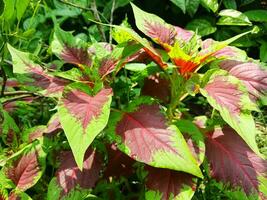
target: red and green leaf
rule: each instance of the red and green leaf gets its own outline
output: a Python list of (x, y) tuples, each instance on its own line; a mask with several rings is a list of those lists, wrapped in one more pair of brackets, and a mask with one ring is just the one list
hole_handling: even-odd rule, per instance
[(41, 92), (48, 96), (59, 94), (63, 91), (64, 87), (70, 82), (67, 80), (55, 77), (54, 76), (49, 74), (39, 65), (32, 61), (32, 55), (29, 53), (27, 53), (17, 50), (8, 44), (8, 48), (11, 54), (13, 63), (13, 72), (18, 74), (22, 74), (27, 76), (27, 79), (24, 84), (31, 86), (39, 87), (39, 90), (44, 90)]
[(254, 119), (251, 114), (251, 110), (256, 110), (256, 107), (254, 103), (252, 103), (248, 96), (248, 94), (246, 90), (243, 86), (241, 82), (237, 78), (230, 76), (219, 75), (215, 73), (214, 77), (210, 79), (207, 85), (202, 89), (200, 89), (201, 93), (206, 97), (210, 105), (214, 108), (219, 111), (223, 119), (239, 134), (250, 147), (254, 152), (259, 153), (257, 145), (255, 139), (256, 132)]
[(163, 200), (180, 200), (191, 199), (194, 194), (196, 187), (196, 177), (193, 176), (189, 174), (182, 172), (178, 172), (173, 170), (157, 168), (146, 166), (145, 169), (147, 170), (148, 174), (146, 180), (146, 187), (148, 191), (146, 191), (146, 199)]
[(44, 170), (45, 155), (41, 148), (37, 148), (34, 150), (32, 150), (16, 157), (11, 160), (5, 165), (3, 170), (4, 170), (6, 176), (10, 179), (11, 179), (17, 189), (24, 191), (36, 184), (36, 183), (40, 178)]
[(88, 52), (88, 47), (87, 43), (78, 38), (75, 38), (70, 32), (66, 32), (62, 30), (58, 27), (56, 27), (52, 44), (52, 52), (67, 63), (75, 64), (76, 65), (80, 66), (84, 65), (90, 67), (92, 63), (91, 55)]
[(259, 98), (260, 96), (265, 94), (267, 90), (267, 70), (262, 68), (257, 64), (249, 62), (246, 63), (238, 61), (230, 60), (227, 60), (223, 61), (219, 64), (221, 68), (229, 72), (231, 75), (236, 77), (244, 83), (250, 95), (251, 99), (255, 100)]
[(217, 128), (212, 132), (206, 133), (206, 149), (207, 147), (206, 155), (210, 164), (211, 175), (217, 180), (233, 186), (239, 187), (245, 191), (249, 196), (249, 194), (258, 193), (262, 200), (267, 198), (267, 161), (263, 159), (254, 153), (250, 148), (238, 135), (233, 129), (227, 126), (222, 128)]
[(180, 131), (174, 126), (167, 127), (166, 120), (163, 114), (161, 113), (158, 105), (142, 105), (132, 112), (124, 112), (121, 117), (116, 126), (116, 133), (119, 137), (122, 143), (119, 147), (120, 149), (134, 159), (152, 166), (156, 167), (172, 169), (174, 170), (188, 172), (202, 178), (202, 174), (198, 166), (196, 161), (190, 151)]
[(137, 28), (141, 31), (146, 35), (151, 38), (156, 42), (164, 47), (164, 48), (169, 49), (169, 46), (172, 46), (175, 42), (175, 38), (177, 34), (175, 27), (167, 23), (159, 17), (153, 14), (152, 14), (145, 12), (133, 4), (132, 5), (131, 3), (134, 14), (136, 24)]
[(202, 133), (194, 123), (188, 120), (180, 120), (175, 123), (176, 125), (183, 134), (186, 141), (193, 155), (197, 161), (199, 165), (201, 165), (204, 159), (205, 155), (205, 146), (204, 137)]
[(130, 29), (130, 28), (113, 25), (113, 26), (117, 32), (118, 30), (121, 34), (128, 35), (126, 36), (132, 40), (128, 40), (130, 41), (134, 41), (140, 44), (144, 47), (143, 49), (155, 63), (157, 63), (162, 69), (166, 69), (167, 68), (167, 64), (163, 61), (162, 56), (157, 52), (155, 48), (153, 48), (147, 40), (139, 36), (134, 30)]
[(58, 110), (59, 114), (60, 123), (64, 131), (74, 155), (74, 157), (80, 169), (82, 166), (84, 155), (87, 149), (97, 135), (103, 130), (106, 125), (108, 121), (110, 111), (110, 107), (112, 94), (112, 90), (103, 88), (98, 93), (94, 95), (90, 95), (86, 92), (76, 88), (70, 88), (65, 91), (60, 101)]

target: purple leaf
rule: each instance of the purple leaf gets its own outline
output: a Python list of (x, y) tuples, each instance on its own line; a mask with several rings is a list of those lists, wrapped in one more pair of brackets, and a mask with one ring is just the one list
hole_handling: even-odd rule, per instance
[(242, 81), (245, 85), (250, 95), (251, 99), (255, 100), (261, 96), (259, 95), (264, 95), (264, 94), (267, 90), (267, 71), (266, 69), (262, 69), (258, 64), (252, 63), (245, 63), (237, 61), (231, 60), (221, 61), (220, 66), (221, 68), (227, 71), (232, 75), (236, 77)]
[[(173, 170), (156, 168), (147, 166), (144, 168), (147, 170), (148, 174), (146, 182), (146, 186), (148, 190), (153, 190), (151, 191), (159, 192), (161, 197), (160, 200), (178, 199), (181, 192), (185, 192), (185, 191), (189, 192), (191, 197), (192, 197), (196, 188), (196, 179), (191, 175), (186, 173), (174, 171)], [(183, 196), (179, 197), (182, 199), (189, 198), (188, 195), (187, 196), (183, 198)]]
[[(209, 161), (211, 170), (211, 174), (216, 180), (221, 181), (225, 183), (229, 183), (233, 186), (238, 186), (242, 188), (248, 194), (254, 193), (258, 193), (264, 200), (267, 196), (266, 191), (267, 187), (266, 183), (267, 173), (267, 161), (263, 159), (256, 155), (242, 139), (238, 135), (232, 128), (228, 127), (218, 128), (211, 132), (206, 135), (206, 155)], [(263, 194), (264, 190), (266, 192)]]
[(77, 186), (79, 186), (82, 188), (90, 188), (94, 187), (96, 183), (99, 178), (100, 171), (102, 166), (102, 160), (97, 152), (91, 149), (88, 149), (85, 154), (82, 171), (79, 169), (74, 159), (73, 155), (71, 151), (65, 152), (62, 153), (60, 157), (61, 159), (61, 163), (59, 168), (56, 174), (58, 184), (63, 190), (61, 195), (65, 195)]

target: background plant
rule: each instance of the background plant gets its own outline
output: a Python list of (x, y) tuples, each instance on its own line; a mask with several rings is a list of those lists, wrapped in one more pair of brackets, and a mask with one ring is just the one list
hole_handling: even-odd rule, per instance
[[(134, 26), (132, 14), (119, 26), (111, 25), (124, 19), (126, 11), (130, 9), (127, 1), (30, 1), (3, 1), (1, 9), (1, 41), (1, 67), (2, 79), (1, 102), (1, 198), (44, 199), (153, 199), (211, 199), (215, 198), (240, 199), (264, 199), (266, 195), (266, 163), (264, 156), (266, 145), (264, 134), (264, 113), (266, 82), (266, 71), (264, 64), (249, 58), (244, 51), (227, 45), (235, 45), (243, 48), (254, 58), (260, 57), (264, 62), (265, 11), (247, 10), (252, 8), (250, 2), (220, 1), (173, 1), (165, 3), (154, 1), (164, 13), (156, 12), (171, 22), (178, 17), (184, 21), (172, 23), (196, 31), (191, 32), (169, 24), (158, 17), (145, 12), (133, 5), (136, 25), (141, 32), (129, 25)], [(253, 5), (258, 10), (265, 6), (264, 2), (256, 1)], [(143, 10), (151, 10), (146, 3), (142, 2)], [(208, 35), (221, 42), (204, 38)], [(255, 44), (247, 44), (253, 38)], [(184, 17), (185, 12), (190, 16)], [(238, 9), (241, 13), (231, 9)], [(256, 133), (258, 145), (255, 140)]]

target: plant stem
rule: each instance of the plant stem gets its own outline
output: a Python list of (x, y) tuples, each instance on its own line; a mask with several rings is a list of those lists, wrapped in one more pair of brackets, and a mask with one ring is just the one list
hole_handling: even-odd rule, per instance
[[(91, 6), (91, 8), (93, 12), (94, 16), (96, 20), (96, 21), (101, 22), (101, 20), (99, 16), (96, 4), (96, 2), (97, 1), (93, 0)], [(103, 28), (100, 24), (96, 24), (97, 27), (103, 41), (105, 42), (107, 41), (106, 38)]]
[(34, 95), (26, 94), (24, 95), (16, 96), (12, 98), (10, 98), (0, 103), (6, 103), (19, 100), (20, 99), (26, 98), (27, 97), (31, 97)]
[[(114, 14), (116, 0), (113, 0), (112, 3), (111, 13), (110, 20), (110, 25), (114, 24), (113, 23), (113, 12)], [(109, 42), (111, 45), (112, 41), (112, 26), (110, 26)]]

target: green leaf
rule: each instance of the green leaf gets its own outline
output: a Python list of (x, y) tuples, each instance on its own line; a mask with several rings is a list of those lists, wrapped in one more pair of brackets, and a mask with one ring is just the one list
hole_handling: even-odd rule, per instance
[(236, 0), (223, 0), (223, 3), (226, 9), (235, 9), (236, 11), (237, 7)]
[(267, 62), (267, 42), (266, 42), (262, 43), (262, 45), (260, 47), (260, 60), (263, 62)]
[(186, 0), (171, 0), (172, 4), (173, 3), (183, 11), (184, 14), (186, 11)]
[(252, 24), (247, 16), (241, 12), (236, 10), (230, 9), (226, 9), (221, 11), (220, 10), (219, 16), (221, 16), (222, 17), (218, 20), (217, 25), (227, 25), (244, 26), (251, 26)]
[(83, 163), (84, 155), (87, 149), (97, 135), (103, 130), (106, 125), (108, 121), (110, 111), (110, 107), (112, 96), (112, 90), (104, 88), (94, 95), (92, 90), (88, 89), (88, 85), (83, 85), (73, 85), (68, 87), (63, 94), (63, 96), (60, 100), (58, 110), (60, 121), (71, 148), (74, 155), (75, 160), (79, 168), (82, 169)]
[(15, 1), (17, 0), (4, 0), (4, 10), (1, 17), (5, 18), (4, 19), (8, 21), (9, 20), (13, 17), (15, 10)]
[(190, 30), (196, 31), (200, 36), (204, 36), (209, 35), (213, 33), (217, 30), (217, 28), (211, 24), (212, 23), (205, 19), (195, 19), (193, 20), (186, 25), (186, 28)]
[(267, 22), (267, 10), (250, 10), (243, 13), (250, 19), (248, 20), (259, 22)]
[(16, 1), (16, 5), (17, 17), (18, 21), (20, 21), (30, 2), (30, 0), (21, 0), (17, 1), (19, 0)]
[(201, 2), (202, 6), (203, 6), (211, 10), (215, 13), (218, 9), (219, 6), (218, 1), (219, 0), (201, 0)]
[(145, 70), (147, 67), (147, 65), (142, 63), (129, 63), (125, 65), (125, 69), (136, 72)]
[(197, 11), (199, 6), (200, 0), (187, 0), (186, 7), (186, 12), (189, 13), (190, 16), (192, 17)]

